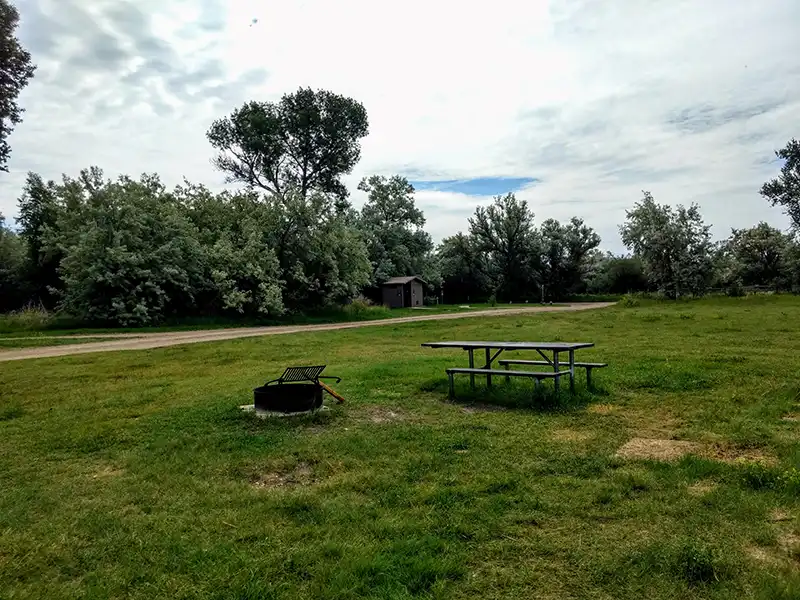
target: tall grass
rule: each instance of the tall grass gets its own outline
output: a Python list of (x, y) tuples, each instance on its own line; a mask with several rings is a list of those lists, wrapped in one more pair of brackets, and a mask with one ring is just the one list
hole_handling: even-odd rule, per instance
[(53, 320), (53, 314), (48, 311), (41, 305), (30, 304), (19, 310), (8, 314), (0, 315), (0, 333), (9, 333), (21, 331), (36, 331), (46, 329)]

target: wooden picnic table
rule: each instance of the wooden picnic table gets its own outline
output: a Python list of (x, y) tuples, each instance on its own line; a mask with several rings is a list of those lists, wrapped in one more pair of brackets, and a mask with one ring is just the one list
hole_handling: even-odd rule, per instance
[[(560, 374), (569, 374), (571, 391), (574, 391), (575, 351), (582, 348), (594, 347), (594, 343), (586, 342), (520, 342), (498, 341), (443, 341), (422, 343), (422, 347), (460, 349), (468, 351), (469, 360), (469, 368), (477, 371), (486, 370), (487, 386), (491, 387), (492, 372), (496, 372), (492, 367), (492, 363), (505, 351), (536, 351), (553, 370), (557, 375), (554, 379), (555, 388), (558, 392)], [(485, 350), (485, 364), (475, 370), (474, 354), (476, 350)], [(559, 356), (562, 353), (568, 353), (568, 363), (561, 363)], [(470, 383), (473, 390), (475, 386), (475, 373), (470, 372)], [(569, 371), (561, 371), (560, 364), (569, 365)], [(544, 352), (552, 352), (552, 361)]]

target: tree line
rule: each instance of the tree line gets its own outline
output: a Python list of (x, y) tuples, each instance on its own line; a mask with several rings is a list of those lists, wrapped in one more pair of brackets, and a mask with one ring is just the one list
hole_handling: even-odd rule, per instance
[[(629, 256), (602, 254), (599, 235), (577, 215), (565, 223), (550, 218), (538, 224), (528, 203), (511, 193), (494, 198), (490, 205), (477, 207), (464, 230), (436, 245), (424, 228), (426, 218), (415, 202), (413, 186), (401, 175), (365, 177), (358, 186), (368, 198), (360, 209), (353, 208), (341, 177), (351, 172), (360, 159), (360, 141), (369, 131), (366, 109), (358, 101), (323, 90), (301, 89), (274, 102), (250, 102), (211, 124), (206, 136), (216, 152), (213, 162), (239, 190), (218, 192), (188, 181), (169, 190), (156, 174), (109, 179), (95, 166), (53, 182), (29, 172), (21, 197), (15, 230), (0, 220), (0, 310), (9, 311), (33, 303), (88, 322), (132, 326), (156, 324), (168, 318), (227, 315), (254, 318), (311, 312), (342, 306), (361, 296), (380, 298), (379, 286), (392, 276), (418, 275), (425, 281), (428, 298), (452, 302), (561, 300), (575, 295), (653, 291), (672, 297), (703, 294), (715, 286), (733, 291), (750, 284), (789, 291), (800, 286), (800, 252), (796, 238), (762, 223), (747, 230), (734, 230), (727, 240), (714, 244), (697, 206), (671, 208), (657, 203), (649, 192), (628, 212), (620, 231)], [(798, 144), (794, 140), (778, 154), (786, 160), (780, 175), (761, 189), (764, 197), (789, 209), (798, 196)]]

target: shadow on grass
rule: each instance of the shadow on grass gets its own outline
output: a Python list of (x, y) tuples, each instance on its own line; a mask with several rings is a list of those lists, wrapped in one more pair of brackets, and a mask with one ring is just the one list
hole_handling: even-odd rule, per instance
[(536, 387), (533, 382), (516, 380), (506, 381), (501, 377), (496, 377), (491, 388), (477, 378), (475, 389), (471, 389), (468, 381), (456, 381), (454, 399), (449, 399), (449, 385), (447, 379), (432, 379), (425, 382), (420, 386), (420, 391), (428, 393), (438, 393), (442, 395), (442, 401), (449, 402), (467, 407), (473, 406), (496, 407), (500, 409), (532, 410), (539, 412), (562, 412), (582, 409), (600, 397), (609, 395), (605, 388), (593, 386), (591, 390), (576, 380), (575, 393), (570, 393), (568, 383), (556, 394), (553, 384), (548, 382)]

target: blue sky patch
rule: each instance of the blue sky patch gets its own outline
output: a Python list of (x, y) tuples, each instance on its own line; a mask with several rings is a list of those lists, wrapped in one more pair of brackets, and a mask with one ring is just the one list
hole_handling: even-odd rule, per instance
[(539, 180), (535, 178), (486, 177), (482, 178), (451, 180), (424, 180), (410, 181), (416, 190), (427, 190), (457, 193), (473, 196), (481, 196), (500, 195), (516, 191)]

